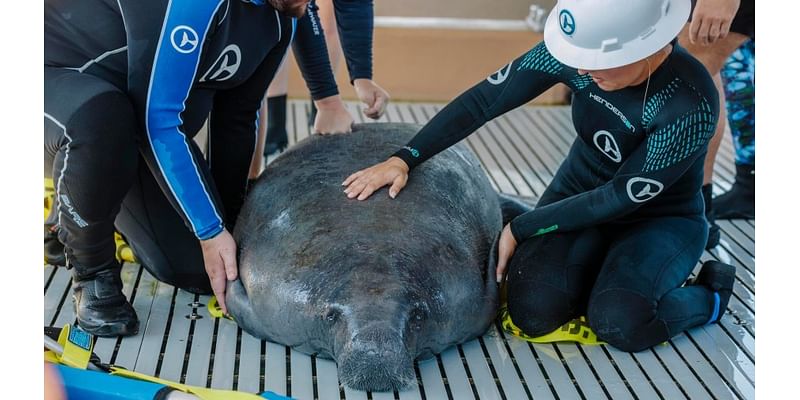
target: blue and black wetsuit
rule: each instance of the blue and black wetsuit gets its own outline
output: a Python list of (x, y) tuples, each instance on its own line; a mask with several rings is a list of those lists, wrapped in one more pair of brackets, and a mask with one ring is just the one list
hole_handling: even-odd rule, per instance
[(718, 100), (714, 84), (702, 65), (676, 44), (668, 58), (652, 74), (648, 82), (608, 93), (599, 88), (589, 75), (579, 75), (576, 70), (557, 62), (542, 42), (454, 100), (439, 113), (396, 155), (413, 167), (469, 135), (490, 120), (533, 99), (557, 83), (565, 84), (573, 90), (572, 109), (573, 123), (578, 135), (565, 159), (534, 210), (521, 215), (511, 222), (511, 229), (519, 245), (508, 269), (508, 309), (515, 323), (532, 337), (547, 333), (588, 310), (589, 323), (600, 338), (624, 350), (639, 350), (664, 341), (683, 330), (709, 321), (714, 311), (714, 293), (702, 286), (681, 287), (696, 264), (706, 242), (707, 228), (701, 191), (704, 155), (717, 120)]
[[(91, 275), (93, 266), (103, 265), (114, 258), (113, 225), (129, 240), (136, 254), (155, 277), (174, 285), (198, 291), (209, 290), (198, 240), (212, 238), (234, 222), (245, 196), (249, 166), (255, 148), (257, 113), (266, 89), (283, 59), (295, 31), (296, 20), (281, 13), (263, 1), (221, 0), (137, 0), (45, 1), (45, 174), (54, 176), (57, 196), (59, 236), (78, 275)], [(209, 135), (205, 157), (192, 139), (207, 120)]]

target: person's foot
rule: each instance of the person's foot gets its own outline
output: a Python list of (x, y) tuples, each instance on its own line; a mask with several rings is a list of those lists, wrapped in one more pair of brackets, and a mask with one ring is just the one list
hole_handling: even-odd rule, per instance
[(122, 282), (120, 276), (120, 264), (115, 260), (106, 267), (89, 277), (79, 279), (74, 276), (72, 285), (75, 313), (79, 326), (89, 333), (102, 337), (128, 336), (138, 334), (139, 322), (135, 310), (122, 292)]
[[(272, 142), (265, 142), (264, 151), (264, 157), (268, 157), (272, 155), (281, 153), (285, 150), (288, 145), (288, 141)], [(284, 134), (285, 137), (285, 131)]]
[(45, 224), (44, 229), (44, 255), (45, 263), (54, 266), (66, 266), (66, 259), (64, 245), (58, 240), (58, 225), (46, 226)]
[(700, 271), (692, 284), (705, 286), (714, 293), (714, 308), (711, 316), (707, 324), (710, 324), (719, 321), (727, 308), (732, 292), (735, 281), (736, 268), (734, 266), (713, 260), (704, 262)]
[(717, 197), (713, 201), (713, 205), (715, 212), (715, 217), (722, 219), (755, 219), (755, 169), (754, 165), (741, 165), (737, 164), (735, 181), (731, 189), (727, 192)]
[(716, 224), (714, 214), (714, 209), (712, 201), (712, 184), (707, 184), (702, 187), (702, 193), (705, 206), (705, 216), (708, 222), (709, 228), (709, 233), (705, 249), (709, 250), (717, 246), (721, 236), (720, 231), (720, 227)]

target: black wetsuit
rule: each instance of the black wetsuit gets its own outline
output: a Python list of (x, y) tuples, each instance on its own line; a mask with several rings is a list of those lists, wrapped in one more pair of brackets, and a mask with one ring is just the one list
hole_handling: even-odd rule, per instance
[(535, 209), (512, 220), (511, 229), (519, 245), (508, 269), (508, 308), (514, 322), (532, 337), (550, 332), (573, 317), (588, 311), (589, 322), (599, 337), (624, 350), (639, 350), (663, 341), (688, 328), (709, 321), (714, 309), (713, 293), (701, 286), (680, 287), (696, 264), (706, 241), (707, 229), (701, 192), (704, 156), (717, 120), (718, 101), (715, 86), (703, 66), (676, 44), (668, 58), (653, 72), (649, 82), (611, 92), (602, 91), (590, 77), (562, 64), (551, 56), (543, 42), (455, 99), (438, 114), (396, 155), (413, 167), (473, 132), (488, 121), (527, 102), (559, 82), (573, 90), (572, 115), (578, 137)]
[[(114, 258), (113, 225), (126, 237), (144, 266), (158, 279), (189, 290), (208, 291), (209, 287), (198, 240), (212, 238), (234, 222), (246, 192), (248, 171), (256, 140), (257, 114), (264, 94), (290, 43), (297, 23), (261, 0), (162, 0), (45, 1), (45, 174), (54, 176), (58, 201), (59, 239), (67, 246), (68, 258), (79, 276), (92, 275), (94, 266), (103, 265)], [(208, 117), (208, 146), (205, 158), (192, 139)]]

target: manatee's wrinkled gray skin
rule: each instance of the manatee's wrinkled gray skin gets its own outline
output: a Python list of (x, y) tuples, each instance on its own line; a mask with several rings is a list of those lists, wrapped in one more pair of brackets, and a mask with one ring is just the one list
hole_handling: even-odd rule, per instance
[(239, 247), (239, 279), (228, 284), (226, 301), (229, 310), (241, 327), (252, 335), (337, 361), (341, 383), (356, 389), (378, 391), (402, 389), (416, 382), (413, 359), (426, 358), (484, 333), (495, 316), (498, 298), (491, 249), (502, 227), (500, 202), (475, 157), (462, 144), (452, 147), (414, 169), (405, 189), (394, 199), (390, 199), (385, 187), (364, 202), (346, 198), (341, 183), (349, 174), (384, 160), (408, 141), (420, 128), (412, 124), (357, 124), (352, 134), (313, 136), (297, 144), (270, 164), (252, 189), (241, 212), (234, 234)]

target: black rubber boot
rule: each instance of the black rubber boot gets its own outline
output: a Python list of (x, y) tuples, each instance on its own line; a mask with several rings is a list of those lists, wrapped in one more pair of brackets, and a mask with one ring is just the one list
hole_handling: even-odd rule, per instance
[[(84, 268), (73, 264), (73, 281), (72, 286), (75, 311), (79, 326), (88, 332), (101, 337), (110, 337), (134, 335), (138, 333), (139, 323), (135, 310), (122, 292), (122, 282), (120, 276), (121, 265), (114, 259), (113, 261), (99, 267)], [(89, 275), (84, 275), (80, 273), (90, 269), (94, 271)]]
[(287, 114), (286, 109), (287, 99), (286, 95), (267, 97), (267, 132), (264, 149), (264, 156), (269, 156), (275, 153), (279, 153), (286, 149), (288, 145), (288, 137), (286, 129), (286, 118)]
[(755, 165), (741, 165), (737, 164), (735, 180), (731, 190), (717, 197), (713, 200), (715, 213), (716, 217), (722, 219), (755, 219)]
[(702, 193), (705, 206), (705, 216), (709, 225), (709, 232), (706, 247), (707, 250), (717, 246), (719, 244), (720, 236), (720, 227), (715, 223), (714, 210), (712, 200), (712, 184), (707, 184), (702, 187)]
[(727, 308), (732, 292), (735, 281), (736, 267), (718, 261), (710, 260), (704, 263), (700, 271), (692, 284), (705, 286), (711, 291), (715, 293), (715, 306), (708, 324), (718, 322), (721, 318)]
[(66, 266), (66, 258), (64, 245), (58, 240), (58, 225), (51, 225), (53, 226), (44, 225), (44, 253), (45, 263), (54, 266)]

